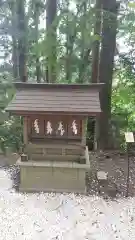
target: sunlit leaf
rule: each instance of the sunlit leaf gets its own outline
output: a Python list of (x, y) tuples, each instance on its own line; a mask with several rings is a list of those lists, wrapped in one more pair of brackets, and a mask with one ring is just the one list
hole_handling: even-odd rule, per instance
[(130, 8), (134, 8), (135, 10), (135, 2), (129, 2), (128, 5)]

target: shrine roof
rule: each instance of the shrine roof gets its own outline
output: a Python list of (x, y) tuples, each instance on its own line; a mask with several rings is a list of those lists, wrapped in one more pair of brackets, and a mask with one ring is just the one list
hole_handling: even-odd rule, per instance
[(35, 83), (23, 83), (19, 82), (14, 84), (16, 89), (16, 93), (14, 97), (5, 110), (15, 114), (21, 115), (26, 114), (39, 113), (59, 113), (72, 114), (91, 115), (95, 115), (101, 112), (99, 97), (99, 92), (103, 84), (57, 84)]

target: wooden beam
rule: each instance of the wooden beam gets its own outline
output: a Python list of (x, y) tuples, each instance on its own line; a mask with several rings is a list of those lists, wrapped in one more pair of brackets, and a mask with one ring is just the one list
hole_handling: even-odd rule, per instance
[(86, 130), (87, 122), (87, 118), (84, 118), (82, 121), (82, 142), (81, 140), (82, 146), (86, 146)]
[(28, 123), (27, 119), (28, 121), (27, 117), (24, 117), (23, 120), (23, 140), (25, 145), (29, 144), (28, 143)]

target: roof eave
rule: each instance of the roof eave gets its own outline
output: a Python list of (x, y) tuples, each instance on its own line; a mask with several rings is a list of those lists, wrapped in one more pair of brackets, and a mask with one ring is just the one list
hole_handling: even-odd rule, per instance
[(83, 116), (97, 116), (101, 114), (102, 113), (101, 111), (95, 112), (73, 112), (75, 113), (71, 112), (59, 112), (61, 111), (57, 112), (52, 112), (36, 111), (26, 111), (22, 110), (24, 111), (20, 110), (11, 110), (7, 108), (6, 110), (5, 108), (5, 111), (10, 113), (12, 115), (26, 116), (27, 114), (27, 116), (36, 115), (43, 115), (47, 114), (52, 115), (72, 115), (76, 116), (74, 115), (80, 116), (78, 115)]
[(13, 83), (15, 87), (17, 90), (26, 89), (44, 89), (42, 88), (49, 89), (53, 89), (51, 88), (60, 89), (64, 89), (62, 88), (71, 89), (71, 88), (74, 89), (74, 88), (81, 89), (79, 88), (84, 89), (89, 88), (93, 89), (95, 88), (100, 90), (104, 85), (104, 83), (99, 83), (83, 84), (67, 84), (63, 83), (65, 84), (53, 83), (31, 83), (27, 82), (27, 83), (20, 82), (17, 82)]

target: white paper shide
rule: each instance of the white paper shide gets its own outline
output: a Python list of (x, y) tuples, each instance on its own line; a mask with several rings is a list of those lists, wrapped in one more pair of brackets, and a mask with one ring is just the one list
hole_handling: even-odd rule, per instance
[(74, 134), (77, 135), (78, 132), (77, 127), (76, 120), (73, 120), (72, 125), (71, 127)]
[(47, 134), (50, 134), (51, 135), (53, 131), (52, 125), (50, 121), (48, 121), (47, 124), (46, 128), (47, 132)]
[(39, 122), (37, 118), (34, 122), (34, 128), (36, 133), (39, 134)]
[(58, 124), (58, 132), (60, 132), (60, 135), (63, 136), (65, 132), (62, 121), (61, 120)]

